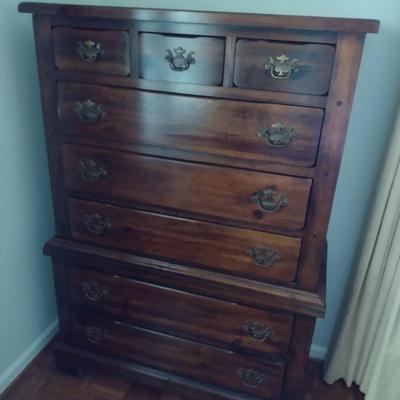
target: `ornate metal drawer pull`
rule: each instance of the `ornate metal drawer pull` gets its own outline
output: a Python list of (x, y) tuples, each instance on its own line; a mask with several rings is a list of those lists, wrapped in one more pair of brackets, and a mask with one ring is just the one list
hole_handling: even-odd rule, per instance
[(259, 321), (247, 321), (242, 327), (245, 333), (255, 340), (263, 342), (270, 338), (270, 337), (274, 335), (274, 331), (268, 326)]
[(106, 296), (108, 295), (108, 291), (97, 283), (92, 281), (84, 281), (82, 284), (82, 290), (84, 294), (87, 299), (93, 302), (97, 302), (101, 300)]
[(281, 257), (278, 251), (269, 248), (264, 246), (258, 246), (260, 247), (251, 248), (246, 251), (246, 254), (252, 258), (253, 262), (257, 265), (262, 267), (267, 268), (271, 266), (276, 262), (280, 261)]
[(103, 48), (103, 44), (99, 42), (94, 42), (91, 40), (87, 40), (83, 42), (78, 41), (77, 46), (77, 52), (79, 55), (82, 61), (91, 63), (97, 61), (104, 52)]
[(193, 56), (195, 51), (189, 51), (186, 55), (186, 50), (181, 47), (177, 47), (179, 48), (174, 49), (174, 53), (169, 49), (167, 50), (167, 54), (165, 58), (169, 63), (170, 67), (173, 71), (182, 72), (188, 70), (190, 66), (196, 63), (196, 59)]
[(258, 190), (250, 197), (251, 201), (257, 204), (261, 211), (265, 212), (267, 214), (273, 214), (278, 212), (282, 209), (288, 206), (288, 200), (287, 196), (280, 196), (277, 200), (275, 195), (277, 195), (276, 191), (272, 186), (264, 190)]
[(105, 218), (98, 214), (85, 214), (83, 217), (82, 221), (86, 228), (88, 232), (95, 234), (102, 234), (111, 229), (111, 223), (105, 219)]
[(271, 124), (268, 128), (268, 126), (264, 126), (258, 133), (258, 137), (265, 139), (265, 142), (270, 146), (276, 148), (284, 148), (290, 143), (296, 140), (297, 138), (295, 131), (295, 128), (288, 128), (283, 124), (279, 122)]
[(284, 54), (280, 56), (273, 56), (268, 57), (268, 61), (265, 65), (266, 71), (270, 70), (271, 75), (274, 79), (283, 80), (289, 79), (293, 73), (297, 73), (300, 69), (298, 65), (300, 60), (296, 58), (292, 60)]
[(87, 337), (88, 341), (93, 344), (99, 344), (105, 340), (109, 338), (109, 336), (107, 333), (97, 326), (87, 326), (84, 328), (84, 332)]
[(237, 372), (238, 377), (240, 378), (243, 384), (251, 388), (257, 388), (264, 384), (267, 378), (265, 374), (262, 374), (252, 369), (250, 369), (240, 368)]
[(92, 124), (98, 121), (102, 117), (106, 115), (103, 109), (103, 105), (98, 105), (90, 99), (88, 99), (82, 102), (78, 101), (75, 102), (75, 106), (74, 110), (79, 119), (83, 122)]
[(90, 159), (88, 160), (81, 160), (79, 163), (80, 174), (82, 178), (83, 179), (90, 182), (94, 182), (98, 181), (104, 176), (108, 173), (107, 172), (103, 167), (99, 165), (94, 161)]

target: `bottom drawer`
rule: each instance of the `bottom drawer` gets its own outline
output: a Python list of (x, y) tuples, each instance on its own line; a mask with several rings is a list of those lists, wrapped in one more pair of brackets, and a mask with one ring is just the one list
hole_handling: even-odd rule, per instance
[(179, 375), (193, 378), (203, 382), (236, 390), (269, 400), (276, 400), (280, 399), (283, 377), (285, 368), (283, 363), (261, 362), (250, 357), (238, 355), (232, 352), (180, 338), (96, 317), (83, 314), (75, 314), (72, 319), (72, 327), (70, 340), (75, 344), (95, 350), (123, 359), (139, 363)]

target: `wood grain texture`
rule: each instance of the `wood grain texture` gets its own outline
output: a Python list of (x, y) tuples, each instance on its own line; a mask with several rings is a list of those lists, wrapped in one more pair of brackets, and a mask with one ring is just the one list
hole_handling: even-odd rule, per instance
[(68, 233), (68, 221), (64, 212), (65, 208), (65, 200), (63, 179), (62, 160), (60, 153), (61, 149), (59, 145), (59, 135), (57, 135), (57, 106), (54, 100), (57, 96), (56, 82), (49, 78), (54, 68), (54, 62), (51, 35), (51, 27), (49, 21), (49, 17), (45, 15), (34, 15), (33, 19), (38, 71), (41, 94), (41, 103), (42, 107), (46, 141), (46, 149), (49, 167), (49, 171), (51, 183), (56, 233), (62, 235)]
[[(117, 319), (126, 323), (140, 326), (219, 346), (234, 351), (246, 351), (261, 352), (267, 355), (286, 356), (288, 350), (293, 322), (293, 316), (289, 314), (279, 313), (246, 307), (232, 302), (227, 302), (211, 298), (130, 279), (115, 275), (111, 276), (106, 274), (71, 266), (68, 270), (71, 306), (105, 314), (110, 318)], [(270, 336), (266, 336), (265, 340), (256, 339), (246, 327), (257, 322), (271, 332)]]
[[(53, 40), (55, 64), (58, 69), (64, 71), (78, 71), (93, 74), (128, 75), (130, 71), (130, 62), (129, 58), (130, 50), (130, 45), (128, 32), (120, 31), (106, 31), (83, 29), (76, 29), (59, 27), (53, 29), (52, 34)], [(80, 43), (84, 44), (87, 40), (101, 45), (101, 53), (91, 61), (87, 61), (83, 60), (78, 51)]]
[[(209, 268), (216, 271), (242, 276), (249, 279), (262, 280), (270, 280), (284, 282), (293, 282), (296, 277), (298, 259), (300, 251), (301, 240), (296, 238), (225, 226), (163, 215), (79, 200), (69, 199), (69, 215), (72, 236), (78, 240), (129, 251), (182, 263), (186, 265)], [(111, 227), (100, 234), (90, 232), (85, 224), (85, 218), (98, 214)], [(267, 254), (263, 255), (263, 248)]]
[[(214, 216), (225, 220), (242, 221), (256, 225), (276, 226), (291, 230), (298, 230), (303, 227), (307, 209), (311, 180), (247, 171), (148, 157), (81, 146), (65, 145), (63, 152), (65, 184), (68, 189), (80, 194), (89, 194), (95, 198), (99, 196), (110, 200), (114, 198), (141, 204), (148, 204), (182, 211), (182, 216), (187, 212)], [(271, 214), (264, 213), (251, 198), (256, 191), (275, 187), (276, 193), (273, 200), (277, 203), (282, 196), (286, 196), (288, 205)], [(108, 173), (99, 180), (89, 183), (82, 178), (79, 171), (80, 161), (91, 160), (103, 167)]]
[(323, 31), (345, 32), (368, 33), (366, 32), (376, 33), (379, 28), (379, 20), (340, 18), (312, 17), (278, 15), (209, 12), (174, 10), (148, 9), (120, 7), (79, 6), (60, 4), (36, 3), (24, 2), (19, 5), (19, 12), (34, 13), (53, 14), (75, 17), (87, 17), (126, 18), (145, 21), (182, 21), (186, 23), (207, 23), (233, 24), (238, 26), (265, 27), (284, 29), (297, 29)]
[[(189, 37), (173, 35), (164, 35), (149, 33), (140, 33), (139, 37), (140, 55), (139, 53), (140, 65), (140, 78), (152, 80), (170, 81), (175, 82), (218, 86), (222, 85), (224, 60), (225, 39), (212, 37)], [(179, 71), (173, 70), (169, 62), (165, 57), (169, 55), (173, 56), (173, 60), (184, 61), (188, 56), (193, 60), (193, 64), (183, 66), (187, 70)], [(179, 53), (179, 47), (183, 50), (182, 54)]]
[[(117, 357), (123, 360), (130, 361), (171, 373), (196, 379), (202, 382), (235, 390), (255, 396), (273, 400), (278, 400), (280, 397), (284, 371), (284, 364), (276, 362), (271, 362), (237, 354), (225, 350), (153, 331), (111, 321), (92, 315), (81, 313), (73, 317), (71, 337), (67, 340), (84, 348)], [(256, 371), (257, 376), (263, 376), (263, 379), (252, 387), (241, 378), (240, 370), (251, 370)], [(102, 335), (107, 335), (100, 342), (94, 343), (90, 341), (90, 329), (100, 329)]]
[[(254, 89), (260, 89), (304, 94), (325, 95), (328, 91), (335, 50), (333, 46), (312, 44), (292, 44), (288, 43), (241, 39), (237, 42), (234, 84), (239, 87)], [(283, 55), (287, 56), (290, 62), (296, 59), (298, 60), (297, 67), (299, 71), (291, 73), (290, 77), (286, 79), (277, 79), (272, 76), (271, 71), (266, 70), (265, 66), (270, 57), (276, 58)]]
[[(281, 163), (300, 166), (312, 166), (315, 160), (323, 118), (323, 111), (319, 109), (268, 104), (257, 104), (238, 101), (217, 100), (191, 97), (186, 97), (93, 85), (86, 85), (61, 82), (58, 86), (58, 103), (60, 123), (64, 132), (68, 134), (141, 145), (184, 150), (199, 153), (198, 160), (202, 161), (202, 155), (206, 154), (271, 163)], [(294, 132), (295, 138), (282, 147), (273, 146), (271, 141), (259, 136), (263, 129), (270, 129), (278, 122)], [(86, 123), (80, 120), (75, 111), (77, 101), (83, 102), (89, 99), (101, 106), (105, 115), (93, 123)]]
[(49, 74), (57, 81), (70, 81), (78, 83), (84, 83), (129, 88), (170, 93), (176, 93), (186, 95), (193, 95), (194, 91), (199, 96), (217, 98), (249, 101), (257, 103), (266, 103), (323, 108), (326, 106), (327, 96), (303, 95), (271, 91), (253, 90), (241, 88), (229, 87), (234, 83), (226, 83), (227, 87), (221, 87), (180, 83), (178, 82), (154, 81), (142, 79), (131, 79), (131, 77), (116, 76), (111, 76), (96, 74), (91, 75), (77, 72), (52, 70)]
[(322, 293), (324, 286), (321, 282), (321, 289), (316, 293), (298, 290), (291, 287), (286, 287), (265, 282), (259, 282), (238, 277), (153, 259), (74, 241), (58, 238), (54, 238), (47, 242), (44, 248), (45, 254), (50, 255), (58, 262), (72, 264), (86, 268), (127, 277), (182, 290), (235, 302), (257, 308), (284, 311), (317, 317), (323, 317), (325, 310), (324, 293)]
[[(133, 382), (130, 378), (114, 372), (113, 374), (103, 372), (100, 368), (88, 370), (84, 378), (77, 378), (60, 372), (54, 366), (52, 350), (53, 346), (49, 345), (22, 374), (16, 382), (1, 396), (1, 400), (27, 400), (27, 393), (29, 393), (29, 400), (69, 400), (77, 398), (88, 400), (189, 400), (193, 398), (191, 392), (187, 390), (186, 395), (177, 395), (167, 391), (169, 386), (165, 384), (160, 387), (152, 386), (146, 386)], [(361, 400), (365, 398), (356, 385), (348, 389), (343, 381), (339, 381), (332, 385), (326, 384), (322, 377), (322, 363), (312, 361), (308, 363), (307, 374), (307, 380), (305, 400)]]
[(316, 272), (315, 266), (323, 262), (325, 241), (341, 159), (345, 141), (345, 133), (348, 125), (365, 37), (361, 35), (340, 35), (337, 46), (336, 55), (331, 84), (330, 94), (322, 134), (322, 138), (316, 164), (316, 172), (313, 182), (313, 188), (311, 192), (309, 213), (311, 217), (307, 220), (306, 229), (306, 239), (300, 264), (299, 279), (299, 285), (306, 290), (316, 290), (320, 279), (320, 271)]
[[(378, 21), (322, 18), (95, 7), (23, 3), (19, 10), (33, 12), (47, 144), (55, 210), (57, 237), (46, 243), (45, 250), (53, 259), (63, 341), (55, 347), (55, 365), (66, 372), (81, 374), (86, 367), (121, 375), (156, 388), (158, 398), (165, 391), (199, 400), (253, 400), (257, 399), (304, 400), (307, 362), (315, 319), (325, 313), (326, 234), (365, 33), (378, 29)], [(286, 79), (272, 79), (265, 67), (270, 58), (284, 54), (297, 59), (299, 69)], [(100, 53), (86, 52), (84, 66), (77, 56), (76, 43), (88, 40), (102, 42)], [(277, 149), (282, 132), (277, 132), (278, 123), (287, 125), (289, 141)], [(280, 250), (272, 265), (266, 266), (271, 249), (258, 249), (268, 245)], [(267, 324), (272, 325), (277, 338), (260, 333)], [(241, 368), (251, 369), (246, 383)], [(98, 285), (105, 285), (98, 299)]]

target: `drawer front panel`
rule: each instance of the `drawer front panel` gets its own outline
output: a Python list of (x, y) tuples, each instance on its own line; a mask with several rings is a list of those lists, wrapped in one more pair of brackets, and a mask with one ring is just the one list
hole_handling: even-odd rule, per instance
[(166, 81), (204, 85), (211, 85), (218, 86), (222, 83), (224, 60), (225, 40), (221, 38), (207, 37), (185, 37), (146, 33), (139, 34), (140, 48), (139, 60), (140, 64), (140, 77), (144, 79)]
[(236, 304), (180, 291), (92, 271), (73, 267), (69, 268), (70, 296), (73, 305), (96, 311), (102, 312), (128, 323), (161, 330), (168, 333), (175, 333), (191, 338), (204, 340), (217, 345), (223, 344), (231, 349), (247, 348), (258, 352), (279, 354), (283, 355), (287, 353), (290, 340), (293, 321), (292, 316), (282, 313), (276, 313), (250, 308)]
[(130, 71), (129, 50), (129, 37), (127, 32), (123, 31), (109, 31), (67, 28), (58, 27), (53, 29), (53, 39), (55, 63), (56, 67), (62, 71), (80, 71), (90, 73), (94, 73), (114, 75), (128, 75)]
[[(191, 265), (207, 267), (221, 272), (243, 276), (247, 278), (261, 280), (270, 279), (289, 283), (295, 279), (301, 242), (300, 239), (214, 224), (150, 213), (81, 200), (69, 199), (69, 215), (72, 236), (77, 239), (163, 258)], [(91, 224), (98, 224), (97, 215), (108, 225), (100, 234), (91, 228)]]
[[(229, 101), (179, 96), (100, 86), (69, 83), (60, 83), (58, 87), (59, 91), (59, 114), (63, 131), (69, 134), (125, 142), (135, 144), (162, 147), (236, 158), (269, 162), (276, 162), (302, 166), (309, 166), (314, 163), (318, 145), (323, 116), (323, 110), (302, 107)], [(86, 120), (80, 116), (78, 104), (85, 104), (89, 99), (103, 111), (95, 122)]]
[(65, 183), (67, 188), (73, 191), (107, 199), (119, 199), (135, 203), (144, 204), (196, 214), (261, 225), (276, 226), (293, 230), (302, 228), (304, 224), (311, 184), (311, 180), (228, 168), (186, 163), (76, 145), (64, 145), (63, 152)]
[(73, 319), (71, 339), (73, 343), (114, 356), (180, 375), (190, 377), (204, 382), (237, 390), (259, 397), (267, 399), (280, 399), (280, 395), (284, 371), (284, 365), (279, 363), (260, 362), (250, 357), (239, 355), (229, 351), (164, 334), (90, 316), (77, 316)]
[(245, 88), (315, 95), (323, 95), (328, 92), (335, 50), (333, 46), (314, 44), (293, 44), (255, 40), (248, 40), (242, 39), (237, 42), (234, 82), (235, 86)]

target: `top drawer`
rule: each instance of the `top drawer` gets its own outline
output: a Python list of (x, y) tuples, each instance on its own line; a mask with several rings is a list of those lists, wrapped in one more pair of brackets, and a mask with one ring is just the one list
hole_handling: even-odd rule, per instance
[(224, 59), (225, 40), (221, 38), (209, 37), (189, 37), (144, 33), (140, 34), (140, 78), (151, 80), (156, 80), (203, 85), (212, 85), (217, 86), (222, 83)]
[(56, 67), (62, 71), (78, 71), (112, 75), (128, 75), (130, 71), (129, 53), (129, 40), (128, 33), (123, 31), (108, 31), (66, 28), (59, 27), (53, 30), (53, 39), (55, 63)]
[(313, 95), (323, 95), (328, 92), (334, 56), (334, 47), (329, 45), (309, 44), (296, 44), (266, 41), (262, 40), (248, 40), (242, 39), (237, 41), (234, 81), (235, 86), (245, 88), (286, 92)]

